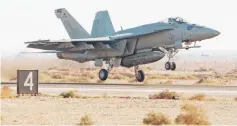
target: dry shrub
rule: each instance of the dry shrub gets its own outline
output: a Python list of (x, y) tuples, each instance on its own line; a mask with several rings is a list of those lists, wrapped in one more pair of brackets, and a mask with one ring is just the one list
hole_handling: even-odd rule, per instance
[(159, 112), (160, 113), (157, 113), (151, 112), (146, 115), (148, 116), (143, 119), (143, 123), (149, 125), (160, 125), (171, 124), (171, 121), (168, 116), (164, 114)]
[(17, 79), (17, 77), (12, 77), (8, 80), (11, 81), (16, 81)]
[(116, 73), (117, 74), (111, 74), (110, 77), (112, 79), (123, 80), (127, 80), (130, 79), (126, 76), (125, 75)]
[(82, 77), (84, 77), (90, 79), (95, 79), (96, 78), (96, 74), (94, 73), (88, 72), (84, 72), (83, 74), (82, 72)]
[(189, 98), (189, 100), (193, 100), (204, 101), (205, 99), (205, 95), (203, 94), (197, 94)]
[[(4, 65), (2, 63), (1, 66), (2, 64), (1, 69), (1, 80), (4, 81), (2, 80), (7, 81), (13, 81), (17, 80), (17, 68), (8, 68), (4, 69)], [(11, 67), (9, 66), (5, 65), (8, 67)]]
[(7, 85), (6, 85), (2, 87), (1, 92), (1, 97), (4, 98), (13, 98), (14, 97), (13, 90)]
[(38, 96), (42, 96), (47, 97), (52, 96), (50, 94), (42, 93), (38, 93), (37, 97)]
[(149, 99), (177, 99), (179, 97), (177, 93), (175, 92), (170, 92), (169, 90), (165, 90), (165, 91), (155, 94), (149, 96)]
[(150, 79), (167, 79), (167, 77), (169, 77), (164, 74), (154, 74), (150, 75), (147, 75), (147, 78)]
[(196, 82), (200, 84), (201, 83), (209, 83), (210, 81), (210, 80), (206, 78), (202, 78), (198, 81)]
[(88, 99), (93, 97), (87, 96), (83, 96), (80, 98), (84, 99)]
[(176, 124), (180, 124), (193, 125), (210, 125), (210, 123), (207, 118), (206, 113), (202, 108), (195, 106), (191, 104), (186, 104), (182, 106), (181, 110), (181, 114), (177, 116), (175, 120)]
[(151, 82), (147, 79), (146, 79), (142, 82), (138, 82), (136, 78), (137, 77), (131, 77), (133, 78), (128, 78), (127, 82), (129, 83), (142, 84), (149, 84)]
[(61, 72), (61, 75), (64, 76), (69, 76), (69, 72)]
[(143, 84), (149, 84), (149, 82), (146, 78), (143, 82)]
[(115, 95), (116, 98), (127, 99), (131, 99), (133, 97), (127, 96), (120, 96), (116, 97)]
[(128, 83), (134, 83), (138, 81), (134, 78), (130, 78), (128, 81)]
[(210, 72), (217, 73), (217, 71), (215, 69), (211, 68), (208, 69), (203, 67), (198, 68), (200, 69), (194, 70), (194, 72)]
[(92, 68), (81, 68), (77, 69), (76, 68), (77, 72), (82, 73), (92, 72), (99, 71), (101, 69), (99, 68), (96, 67)]
[(177, 75), (173, 78), (176, 79), (189, 80), (194, 80), (198, 79), (196, 76), (192, 75)]
[(58, 73), (50, 73), (51, 78), (54, 79), (63, 79), (64, 78), (62, 74)]
[(168, 80), (159, 82), (159, 84), (169, 84), (169, 85), (173, 83), (173, 81), (169, 79)]
[(237, 69), (234, 69), (232, 70), (225, 74), (237, 74)]
[(44, 72), (39, 72), (39, 81), (42, 82), (48, 82), (52, 81), (52, 79), (50, 75), (48, 74), (50, 73)]
[(95, 82), (98, 84), (106, 82), (105, 81), (99, 79)]
[(153, 68), (149, 66), (145, 66), (147, 67), (141, 68), (145, 71), (151, 71), (152, 69)]
[(69, 90), (71, 91), (63, 92), (58, 96), (62, 96), (64, 98), (79, 98), (80, 97), (77, 91), (75, 90)]
[(68, 68), (60, 68), (59, 71), (64, 72), (69, 72), (71, 70)]
[(92, 120), (92, 119), (89, 115), (85, 114), (85, 115), (81, 117), (79, 125), (93, 125), (94, 123)]
[(48, 70), (57, 70), (59, 69), (55, 66), (51, 67), (49, 67)]
[(208, 71), (216, 72), (217, 74), (217, 71), (215, 69), (211, 68), (209, 68)]
[(78, 76), (80, 77), (71, 76), (69, 76), (63, 80), (66, 82), (85, 82), (85, 83), (89, 82), (89, 79), (88, 78), (83, 76), (82, 77)]
[(148, 77), (146, 78), (151, 79), (173, 79), (188, 80), (193, 80), (197, 79), (197, 77), (193, 75), (177, 75), (163, 74), (151, 74), (153, 75), (148, 75)]
[(230, 71), (225, 74), (225, 77), (229, 80), (237, 80), (237, 69), (234, 69)]
[(214, 98), (209, 98), (207, 99), (205, 100), (207, 101), (218, 101)]
[(189, 100), (193, 100), (202, 101), (216, 101), (216, 99), (214, 98), (206, 98), (204, 94), (197, 94), (195, 95), (190, 97)]
[(203, 67), (198, 68), (200, 69), (194, 70), (194, 72), (207, 72), (209, 70)]
[(222, 80), (214, 79), (213, 79), (206, 77), (202, 77), (199, 81), (198, 80), (196, 84), (226, 84), (227, 82)]

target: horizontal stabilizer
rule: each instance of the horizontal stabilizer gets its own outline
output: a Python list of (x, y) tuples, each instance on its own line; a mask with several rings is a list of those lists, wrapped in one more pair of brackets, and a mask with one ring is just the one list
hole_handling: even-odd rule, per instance
[(63, 43), (72, 42), (70, 43), (77, 42), (110, 42), (114, 40), (110, 39), (110, 37), (99, 37), (97, 38), (93, 38), (77, 39), (69, 39), (65, 40), (67, 39), (57, 40), (45, 40), (29, 41), (24, 43), (27, 44), (51, 44), (49, 43), (54, 44)]
[(61, 53), (63, 51), (58, 51), (55, 50), (51, 51), (45, 51), (33, 52), (19, 52), (22, 53)]
[(184, 49), (195, 48), (200, 48), (202, 46), (185, 46), (187, 47), (183, 47), (180, 49)]

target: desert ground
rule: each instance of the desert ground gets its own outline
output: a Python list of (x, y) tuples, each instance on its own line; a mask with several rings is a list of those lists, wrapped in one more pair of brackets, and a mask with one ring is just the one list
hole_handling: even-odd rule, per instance
[(147, 95), (137, 92), (133, 92), (133, 95), (123, 92), (121, 88), (120, 95), (107, 94), (100, 92), (100, 95), (93, 92), (93, 89), (90, 94), (84, 92), (82, 93), (73, 89), (60, 93), (48, 94), (43, 91), (37, 96), (23, 95), (25, 96), (17, 96), (15, 90), (12, 85), (2, 85), (1, 92), (1, 124), (6, 125), (24, 125), (28, 124), (35, 125), (107, 125), (131, 125), (156, 124), (154, 125), (163, 124), (169, 124), (174, 125), (178, 124), (195, 125), (236, 125), (237, 120), (237, 97), (236, 93), (231, 96), (227, 95), (228, 91), (222, 93), (218, 95), (213, 95), (210, 90), (209, 95), (201, 93), (191, 92), (193, 93), (178, 92), (166, 90), (154, 92)]
[[(173, 90), (168, 90), (162, 89), (141, 95), (138, 91), (130, 96), (126, 93), (120, 91), (120, 95), (107, 94), (102, 88), (100, 94), (86, 93), (82, 89), (78, 89), (75, 94), (73, 88), (69, 91), (64, 90), (53, 95), (41, 89), (40, 96), (23, 96), (17, 97), (14, 86), (1, 85), (1, 124), (5, 125), (18, 124), (16, 125), (35, 124), (41, 125), (46, 124), (50, 125), (55, 124), (75, 125), (79, 124), (110, 125), (123, 124), (132, 125), (155, 124), (177, 124), (232, 125), (237, 125), (237, 97), (235, 92), (230, 96), (225, 92), (219, 92), (211, 97), (208, 93), (192, 92), (187, 94), (187, 91), (182, 92)], [(21, 69), (35, 69), (39, 70), (39, 82), (63, 82), (68, 83), (72, 82), (77, 83), (124, 84), (145, 85), (170, 85), (171, 87), (176, 85), (187, 86), (204, 85), (213, 86), (237, 86), (237, 57), (222, 57), (202, 56), (196, 57), (192, 55), (189, 58), (178, 55), (176, 61), (177, 67), (176, 71), (165, 71), (164, 68), (165, 59), (155, 63), (139, 66), (146, 74), (145, 82), (140, 83), (135, 81), (133, 68), (114, 68), (105, 82), (98, 79), (98, 72), (100, 69), (93, 66), (93, 62), (81, 64), (73, 61), (59, 60), (51, 57), (47, 58), (43, 58), (39, 56), (29, 57), (18, 56), (14, 58), (1, 59), (1, 82), (16, 82), (16, 70)]]
[(233, 100), (207, 101), (174, 100), (135, 98), (71, 98), (67, 99), (63, 98), (53, 97), (21, 97), (23, 98), (2, 99), (2, 110), (1, 114), (2, 118), (2, 124), (5, 125), (23, 125), (27, 124), (38, 125), (44, 125), (48, 124), (53, 125), (58, 125), (62, 124), (69, 125), (75, 125), (80, 123), (80, 118), (86, 114), (90, 116), (93, 122), (93, 124), (98, 125), (143, 125), (143, 120), (149, 112), (160, 112), (166, 114), (171, 121), (171, 124), (175, 124), (174, 120), (181, 112), (181, 107), (185, 104), (192, 104), (199, 107), (203, 108), (204, 116), (202, 112), (194, 116), (198, 120), (199, 116), (203, 116), (204, 120), (208, 120), (209, 124), (216, 125), (236, 125), (237, 119), (237, 102)]

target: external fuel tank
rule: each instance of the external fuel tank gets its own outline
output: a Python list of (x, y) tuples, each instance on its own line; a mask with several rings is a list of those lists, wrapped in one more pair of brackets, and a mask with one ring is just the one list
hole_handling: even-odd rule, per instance
[(158, 51), (149, 51), (147, 52), (143, 52), (129, 56), (123, 58), (121, 62), (121, 66), (128, 67), (130, 67), (138, 65), (150, 63), (155, 62), (161, 59), (165, 56), (165, 53)]

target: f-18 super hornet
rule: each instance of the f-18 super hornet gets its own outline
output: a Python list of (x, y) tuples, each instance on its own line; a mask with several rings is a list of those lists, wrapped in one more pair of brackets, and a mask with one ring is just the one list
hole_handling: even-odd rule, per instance
[(61, 39), (63, 40), (41, 40), (26, 42), (28, 48), (32, 48), (48, 50), (40, 53), (55, 53), (59, 59), (72, 60), (81, 63), (89, 61), (94, 61), (94, 65), (98, 67), (102, 67), (104, 62), (108, 68), (99, 70), (99, 78), (102, 80), (106, 80), (113, 67), (134, 67), (137, 81), (141, 82), (145, 79), (145, 75), (143, 71), (139, 69), (139, 65), (146, 64), (158, 61), (167, 54), (168, 60), (165, 64), (165, 70), (175, 70), (176, 66), (175, 62), (171, 62), (171, 60), (177, 53), (179, 49), (199, 48), (201, 46), (196, 46), (196, 42), (212, 38), (219, 35), (220, 32), (207, 27), (189, 23), (181, 18), (179, 17), (172, 18), (154, 23), (142, 25), (137, 27), (121, 30), (116, 32), (113, 27), (108, 11), (101, 11), (97, 12), (93, 23), (91, 34), (90, 34), (70, 15), (66, 9), (62, 8), (54, 10), (56, 15), (62, 22), (70, 38), (69, 40)]

